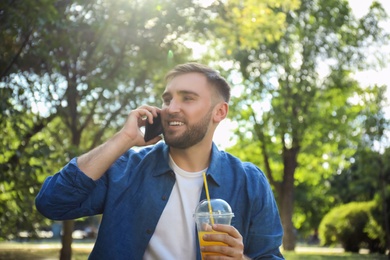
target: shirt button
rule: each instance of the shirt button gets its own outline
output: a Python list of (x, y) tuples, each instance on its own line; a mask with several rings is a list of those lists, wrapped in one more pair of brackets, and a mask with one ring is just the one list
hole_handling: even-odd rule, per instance
[(167, 196), (165, 195), (163, 195), (162, 198), (163, 201), (167, 200)]
[(152, 232), (152, 230), (151, 229), (147, 229), (146, 232), (147, 234), (151, 234)]

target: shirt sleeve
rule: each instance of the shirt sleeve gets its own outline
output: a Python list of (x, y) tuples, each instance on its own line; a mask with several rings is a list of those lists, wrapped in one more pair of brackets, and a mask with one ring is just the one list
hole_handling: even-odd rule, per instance
[(36, 207), (41, 214), (50, 219), (57, 220), (75, 219), (81, 217), (94, 215), (102, 213), (104, 198), (106, 191), (106, 186), (104, 182), (104, 178), (94, 181), (86, 175), (78, 168), (76, 158), (73, 158), (62, 170), (54, 175), (47, 178), (44, 182), (42, 187), (35, 200)]
[(249, 237), (245, 246), (245, 254), (252, 259), (284, 259), (280, 251), (280, 247), (282, 243), (283, 230), (278, 209), (272, 190), (266, 177), (262, 171), (252, 164), (249, 170), (257, 174), (250, 175), (254, 178), (252, 184), (253, 198), (253, 208), (249, 232)]

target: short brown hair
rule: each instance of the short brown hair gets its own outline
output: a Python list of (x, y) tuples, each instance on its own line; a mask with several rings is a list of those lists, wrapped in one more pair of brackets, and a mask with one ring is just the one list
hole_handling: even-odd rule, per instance
[(215, 70), (202, 64), (192, 62), (178, 65), (166, 74), (165, 78), (166, 82), (168, 82), (177, 76), (189, 73), (200, 73), (204, 75), (209, 83), (214, 86), (219, 94), (221, 95), (225, 102), (229, 102), (230, 98), (230, 86), (224, 78)]

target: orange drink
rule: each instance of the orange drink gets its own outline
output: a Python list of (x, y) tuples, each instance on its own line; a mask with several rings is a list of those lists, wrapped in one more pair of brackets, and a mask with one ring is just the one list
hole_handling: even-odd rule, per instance
[[(222, 199), (210, 199), (208, 187), (207, 183), (206, 172), (203, 173), (204, 184), (206, 196), (207, 200), (202, 200), (197, 206), (195, 210), (194, 216), (198, 232), (199, 240), (200, 247), (207, 246), (226, 246), (228, 245), (222, 242), (212, 241), (205, 241), (202, 237), (206, 234), (227, 234), (223, 232), (219, 232), (212, 230), (212, 226), (215, 224), (231, 225), (231, 221), (234, 214), (230, 206), (227, 202)], [(222, 254), (210, 252), (201, 252), (203, 260), (205, 255), (220, 255)]]
[[(210, 231), (198, 231), (199, 241), (200, 247), (205, 246), (228, 246), (225, 243), (217, 241), (206, 241), (203, 239), (203, 235), (208, 234), (225, 234), (224, 232)], [(201, 252), (202, 256), (202, 260), (204, 255), (220, 255), (222, 254), (211, 252)]]

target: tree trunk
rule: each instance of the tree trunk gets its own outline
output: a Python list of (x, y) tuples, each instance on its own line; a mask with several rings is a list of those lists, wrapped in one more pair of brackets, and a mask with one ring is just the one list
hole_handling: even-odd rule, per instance
[(292, 251), (295, 249), (296, 239), (295, 231), (292, 220), (293, 211), (294, 195), (294, 179), (293, 175), (289, 175), (291, 176), (284, 176), (287, 177), (283, 183), (282, 187), (283, 190), (281, 198), (281, 209), (280, 211), (282, 224), (284, 229), (283, 246), (284, 250), (288, 251)]
[(293, 224), (292, 219), (294, 208), (294, 175), (297, 164), (297, 160), (298, 148), (287, 149), (285, 148), (283, 153), (284, 167), (284, 171), (280, 202), (280, 209), (281, 219), (284, 231), (283, 244), (283, 249), (287, 251), (294, 251), (296, 243), (296, 231)]
[(384, 222), (385, 233), (386, 249), (388, 252), (389, 260), (390, 258), (390, 235), (389, 218), (388, 213), (387, 202), (388, 198), (387, 197), (386, 190), (387, 184), (384, 172), (384, 167), (381, 159), (380, 162), (380, 167), (381, 165), (380, 174), (380, 179), (379, 177), (381, 188), (381, 193), (383, 202), (382, 203), (382, 211)]
[(63, 225), (62, 244), (62, 248), (60, 252), (60, 260), (71, 260), (72, 254), (72, 243), (73, 241), (72, 234), (74, 230), (74, 220), (65, 220), (67, 221), (63, 221)]
[[(77, 83), (74, 77), (67, 77), (68, 87), (66, 93), (66, 99), (68, 103), (68, 111), (69, 111), (67, 120), (68, 121), (64, 123), (67, 124), (71, 132), (71, 137), (72, 147), (77, 148), (80, 146), (81, 136), (82, 129), (78, 127), (80, 122), (79, 121), (80, 116), (77, 109), (79, 97), (79, 93), (77, 89)], [(74, 230), (74, 220), (65, 220), (63, 224), (62, 247), (60, 256), (60, 260), (71, 260), (72, 252), (72, 245), (73, 239), (72, 234)], [(69, 153), (69, 157), (74, 157), (79, 153), (74, 150)], [(76, 75), (76, 72), (73, 73)]]

